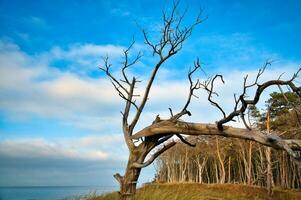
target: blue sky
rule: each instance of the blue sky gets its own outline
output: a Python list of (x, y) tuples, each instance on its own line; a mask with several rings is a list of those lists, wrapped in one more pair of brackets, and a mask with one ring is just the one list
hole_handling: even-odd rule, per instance
[[(143, 45), (142, 35), (137, 25), (143, 27), (155, 38), (155, 33), (160, 27), (162, 9), (169, 9), (171, 1), (24, 1), (0, 0), (0, 157), (1, 161), (0, 172), (0, 185), (117, 185), (111, 175), (116, 172), (123, 173), (127, 152), (121, 133), (120, 111), (123, 105), (106, 78), (97, 68), (101, 64), (103, 56), (108, 55), (113, 65), (113, 73), (118, 75), (118, 65), (122, 60), (122, 50), (131, 43), (131, 38), (135, 36), (136, 43), (133, 49), (133, 55), (140, 50), (145, 51), (145, 56), (131, 72), (137, 74), (144, 81), (137, 90), (141, 91), (156, 58), (149, 57), (148, 49)], [(186, 73), (197, 57), (201, 59), (205, 71), (209, 74), (221, 73), (225, 75), (226, 85), (217, 85), (222, 96), (217, 100), (229, 111), (233, 102), (233, 93), (240, 91), (244, 74), (256, 75), (256, 70), (268, 59), (276, 60), (261, 80), (276, 78), (283, 72), (287, 72), (284, 77), (288, 77), (300, 67), (301, 61), (300, 37), (301, 33), (300, 0), (282, 1), (237, 1), (205, 0), (203, 1), (181, 1), (181, 8), (188, 6), (189, 11), (186, 17), (186, 23), (192, 22), (200, 7), (203, 8), (203, 16), (209, 18), (197, 27), (178, 55), (162, 67), (152, 91), (152, 96), (141, 121), (139, 127), (149, 124), (157, 114), (168, 117), (168, 106), (178, 110), (184, 101), (187, 87)], [(209, 122), (219, 120), (220, 114), (208, 104), (205, 97), (192, 102), (193, 117), (186, 120)], [(154, 170), (152, 166), (143, 171), (140, 183), (152, 179)], [(269, 90), (263, 95), (268, 98)], [(205, 79), (204, 74), (197, 74)]]

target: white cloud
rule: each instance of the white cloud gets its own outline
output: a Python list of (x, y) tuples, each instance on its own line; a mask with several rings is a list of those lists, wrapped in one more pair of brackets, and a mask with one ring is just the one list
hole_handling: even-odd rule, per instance
[(116, 142), (121, 142), (123, 141), (123, 137), (122, 134), (118, 134), (114, 135), (98, 136), (89, 136), (81, 138), (79, 140), (80, 145), (86, 147), (98, 147), (104, 145), (110, 145), (118, 143)]
[[(113, 121), (115, 123), (115, 115), (111, 115), (106, 118), (109, 120), (103, 119), (109, 111), (116, 110), (117, 116), (119, 111), (120, 100), (108, 81), (103, 78), (90, 78), (86, 76), (80, 76), (71, 72), (63, 72), (57, 69), (48, 66), (48, 63), (44, 61), (44, 57), (30, 56), (21, 51), (15, 44), (1, 42), (0, 45), (1, 49), (0, 58), (0, 72), (1, 76), (0, 83), (1, 92), (0, 109), (8, 113), (12, 118), (34, 114), (40, 117), (52, 118), (60, 120), (64, 123), (76, 125), (75, 122), (78, 122), (80, 127), (92, 127), (91, 123), (100, 124), (103, 120), (107, 124)], [(82, 123), (90, 123), (87, 125)]]
[[(56, 164), (61, 164), (64, 159), (70, 170), (70, 160), (91, 161), (103, 161), (103, 164), (112, 159), (122, 162), (126, 161), (127, 151), (121, 132), (121, 119), (119, 111), (122, 110), (123, 103), (109, 82), (106, 78), (92, 78), (85, 74), (78, 74), (73, 69), (80, 61), (95, 62), (97, 56), (106, 52), (114, 54), (118, 58), (121, 47), (109, 45), (104, 46), (94, 45), (75, 45), (65, 50), (59, 47), (54, 48), (49, 52), (37, 55), (29, 55), (20, 50), (18, 46), (12, 43), (0, 41), (0, 110), (12, 119), (22, 118), (26, 120), (32, 116), (40, 118), (53, 119), (60, 123), (87, 130), (110, 133), (120, 133), (115, 135), (90, 135), (78, 138), (54, 138), (50, 140), (41, 138), (9, 139), (1, 139), (0, 144), (0, 156), (4, 157), (9, 165), (14, 166), (16, 158), (23, 158), (19, 165), (25, 160), (32, 159), (31, 167), (45, 159), (45, 167), (54, 160), (61, 160)], [(173, 109), (174, 113), (180, 111), (187, 98), (189, 84), (183, 75), (177, 76), (182, 78), (177, 80), (170, 77), (184, 72), (170, 71), (165, 69), (156, 80), (150, 94), (150, 98), (136, 130), (143, 128), (151, 123), (158, 113), (163, 118), (169, 117), (169, 106)], [(233, 92), (241, 93), (243, 78), (247, 73), (252, 80), (256, 75), (257, 71), (251, 69), (239, 70), (231, 70), (227, 68), (218, 70), (223, 73), (226, 84), (217, 83), (216, 88), (220, 95), (217, 100), (226, 111), (230, 112), (233, 108)], [(199, 122), (213, 122), (222, 118), (221, 113), (208, 102), (206, 91), (197, 91), (198, 99), (193, 99), (189, 108), (193, 117), (185, 117), (184, 120)], [(276, 63), (266, 71), (261, 80), (276, 79), (283, 72), (287, 72), (282, 78), (288, 78), (297, 70), (297, 66), (294, 62), (284, 61), (280, 63)], [(63, 71), (52, 66), (53, 59), (70, 61), (73, 66)], [(145, 81), (138, 86), (137, 94), (142, 94), (148, 76), (144, 76), (139, 78)], [(262, 104), (269, 94), (271, 89), (263, 94)], [(238, 122), (235, 126), (242, 126)]]
[(114, 57), (122, 55), (125, 48), (125, 47), (121, 46), (109, 45), (105, 45), (85, 44), (75, 44), (70, 46), (67, 50), (65, 50), (60, 47), (54, 47), (51, 49), (51, 53), (54, 58), (59, 59), (77, 59), (81, 57), (96, 57), (101, 58), (101, 56), (109, 55)]
[[(155, 119), (156, 114), (160, 114), (161, 118), (166, 118), (170, 116), (168, 108), (170, 107), (173, 109), (174, 113), (181, 110), (186, 101), (189, 89), (188, 80), (180, 80), (176, 81), (162, 80), (162, 82), (155, 84), (151, 93), (149, 103), (146, 112), (143, 116), (150, 122)], [(238, 95), (242, 93), (243, 85), (243, 78), (248, 74), (248, 83), (253, 83), (259, 70), (248, 69), (250, 70), (236, 70), (224, 72), (224, 76), (225, 84), (218, 80), (215, 85), (214, 89), (219, 95), (218, 97), (214, 97), (214, 100), (219, 103), (226, 113), (226, 114), (232, 112), (234, 108), (234, 99), (233, 94), (235, 93)], [(208, 95), (205, 91), (200, 90), (195, 93), (199, 98), (193, 98), (188, 109), (192, 112), (192, 117), (186, 117), (185, 120), (200, 122), (214, 123), (222, 118), (222, 113), (207, 100)], [(268, 67), (263, 75), (259, 78), (259, 84), (269, 80), (277, 79), (282, 73), (282, 80), (289, 80), (298, 69), (298, 65), (290, 62), (275, 62), (272, 66)], [(257, 106), (262, 107), (265, 105), (265, 101), (269, 98), (269, 94), (275, 91), (279, 91), (278, 87), (272, 86), (264, 91)], [(254, 97), (255, 88), (247, 90), (248, 99)], [(237, 123), (230, 123), (230, 125), (242, 127), (242, 123), (238, 121)], [(139, 127), (141, 128), (147, 124), (142, 122)], [(295, 80), (300, 82), (300, 77)], [(286, 86), (282, 88), (286, 91)], [(200, 80), (204, 82), (204, 79)]]
[[(106, 78), (92, 78), (86, 75), (79, 75), (70, 70), (63, 71), (49, 66), (48, 59), (44, 59), (46, 54), (51, 58), (52, 53), (45, 53), (40, 55), (32, 56), (28, 55), (20, 50), (14, 43), (0, 42), (0, 71), (1, 75), (0, 86), (1, 90), (0, 109), (5, 112), (13, 119), (21, 116), (26, 117), (33, 115), (38, 117), (51, 118), (59, 121), (64, 124), (91, 130), (120, 130), (120, 112), (124, 102), (120, 99), (111, 85)], [(153, 86), (150, 94), (150, 98), (140, 124), (146, 125), (150, 124), (154, 117), (158, 114), (164, 117), (168, 117), (169, 113), (167, 108), (171, 107), (175, 112), (179, 111), (186, 101), (188, 92), (188, 81), (183, 78), (178, 80), (171, 80), (167, 75), (169, 71), (165, 69), (158, 79)], [(257, 70), (245, 70), (240, 70), (224, 71), (226, 84), (217, 83), (216, 88), (220, 95), (217, 100), (228, 113), (233, 109), (233, 93), (241, 93), (243, 78), (248, 73), (251, 80), (256, 76)], [(206, 94), (203, 90), (196, 93), (201, 98), (197, 99), (193, 99), (190, 109), (193, 115), (192, 120), (208, 122), (213, 122), (217, 120), (221, 117), (220, 113), (208, 103)], [(116, 56), (121, 48), (110, 45), (103, 46), (91, 45), (75, 45), (67, 51), (59, 50), (58, 57), (73, 58), (79, 57), (82, 55), (90, 55), (94, 56), (107, 50), (113, 52), (116, 50)], [(297, 69), (297, 65), (292, 62), (284, 62), (276, 63), (266, 71), (261, 80), (276, 79), (285, 70), (284, 78), (293, 74)], [(146, 81), (138, 86), (137, 94), (143, 94), (144, 85)], [(265, 92), (263, 99), (268, 97), (269, 92)], [(147, 80), (147, 77), (142, 77), (143, 80)]]
[(77, 148), (73, 148), (70, 146), (64, 146), (61, 144), (50, 142), (43, 139), (37, 139), (15, 140), (11, 140), (7, 139), (0, 142), (0, 154), (12, 157), (31, 158), (43, 158), (54, 159), (52, 158), (61, 159), (69, 159), (92, 160), (103, 160), (108, 158), (108, 154), (100, 150), (88, 151), (85, 149)]
[[(57, 159), (65, 159), (88, 160), (123, 160), (126, 158), (126, 154), (120, 154), (120, 151), (122, 151), (123, 141), (123, 136), (118, 134), (114, 134), (110, 135), (90, 135), (82, 137), (76, 138), (65, 138), (55, 139), (35, 138), (11, 139), (5, 139), (0, 141), (0, 154), (10, 157), (21, 158), (34, 158)], [(117, 145), (121, 148), (115, 149), (111, 147)]]
[(90, 72), (97, 71), (99, 66), (103, 64), (103, 58), (110, 55), (110, 59), (109, 62), (113, 62), (112, 64), (116, 65), (119, 64), (117, 60), (123, 56), (123, 51), (127, 47), (112, 45), (100, 45), (92, 44), (86, 43), (88, 44), (73, 44), (66, 48), (64, 48), (57, 46), (53, 47), (49, 52), (44, 53), (44, 57), (45, 57), (49, 60), (50, 64), (54, 63), (58, 61), (67, 64), (67, 70), (75, 74), (84, 75)]

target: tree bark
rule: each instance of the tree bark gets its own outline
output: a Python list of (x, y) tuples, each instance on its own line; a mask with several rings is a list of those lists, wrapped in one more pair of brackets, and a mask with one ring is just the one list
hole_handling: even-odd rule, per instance
[(131, 136), (131, 139), (137, 139), (148, 136), (160, 135), (171, 134), (176, 134), (180, 133), (184, 135), (190, 135), (194, 136), (199, 135), (213, 135), (227, 137), (243, 139), (256, 142), (266, 146), (272, 147), (275, 149), (284, 150), (291, 156), (296, 159), (301, 159), (293, 150), (301, 150), (301, 140), (288, 140), (282, 139), (278, 136), (273, 134), (267, 135), (255, 130), (251, 130), (240, 128), (236, 128), (228, 126), (224, 126), (223, 130), (219, 130), (216, 124), (193, 123), (189, 122), (178, 121), (168, 120), (163, 120), (155, 124), (149, 126), (141, 130), (135, 134)]
[(141, 168), (136, 168), (132, 167), (133, 163), (137, 162), (140, 156), (137, 154), (130, 153), (126, 169), (124, 176), (120, 176), (119, 174), (115, 174), (114, 176), (118, 181), (120, 185), (120, 192), (119, 190), (120, 196), (120, 200), (126, 200), (127, 198), (128, 197), (134, 195), (136, 192), (136, 187), (137, 183), (141, 170)]
[(124, 176), (122, 176), (118, 173), (113, 176), (116, 178), (120, 185), (120, 192), (119, 190), (120, 196), (120, 200), (126, 200), (127, 198), (136, 194), (136, 188), (140, 174), (142, 168), (138, 167), (135, 167), (135, 163), (143, 163), (148, 152), (148, 151), (145, 150), (145, 145), (138, 145), (140, 146), (136, 147), (130, 151), (127, 165), (126, 170)]
[(249, 152), (248, 157), (248, 171), (247, 175), (248, 174), (247, 176), (248, 180), (247, 179), (248, 185), (252, 185), (252, 146), (253, 144), (250, 140), (249, 142), (249, 150), (248, 154)]
[[(271, 155), (271, 148), (269, 147), (267, 147), (266, 151), (267, 167), (267, 189), (269, 196), (272, 196), (273, 192), (272, 186), (273, 182), (272, 168)], [(268, 108), (267, 117), (267, 133), (269, 136), (270, 132), (270, 111)]]
[(273, 193), (272, 184), (273, 181), (272, 180), (272, 171), (271, 156), (271, 148), (269, 147), (267, 147), (266, 150), (267, 167), (267, 190), (270, 197)]
[(220, 165), (220, 179), (219, 183), (223, 184), (224, 182), (225, 184), (225, 174), (226, 174), (225, 172), (224, 159), (222, 159), (220, 152), (218, 139), (216, 136), (216, 147), (217, 155)]

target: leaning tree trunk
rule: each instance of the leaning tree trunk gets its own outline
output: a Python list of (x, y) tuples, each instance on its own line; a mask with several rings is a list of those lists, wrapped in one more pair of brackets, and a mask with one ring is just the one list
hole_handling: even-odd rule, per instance
[[(145, 161), (146, 158), (149, 153), (153, 150), (157, 143), (158, 142), (156, 137), (146, 137), (144, 141), (137, 146), (134, 146), (133, 143), (128, 143), (129, 151), (129, 156), (127, 165), (126, 170), (124, 176), (122, 176), (118, 173), (113, 176), (116, 178), (120, 185), (120, 190), (119, 192), (120, 196), (120, 200), (126, 200), (127, 198), (136, 194), (136, 188), (138, 179), (140, 175), (141, 169), (147, 166), (153, 162), (155, 158), (157, 158), (161, 153), (170, 148), (176, 144), (174, 141), (166, 145), (162, 148), (154, 153)], [(162, 141), (160, 142), (164, 141), (166, 140), (160, 140)], [(170, 137), (166, 138), (167, 139)]]
[(127, 165), (126, 170), (124, 176), (122, 176), (118, 173), (113, 176), (116, 178), (120, 185), (120, 190), (119, 192), (120, 196), (120, 200), (126, 200), (128, 196), (129, 197), (135, 195), (136, 191), (137, 182), (140, 175), (141, 169), (141, 167), (134, 167), (135, 163), (143, 163), (147, 153), (142, 150), (145, 150), (140, 146), (133, 148), (133, 150), (129, 152), (129, 156)]
[(131, 153), (130, 153), (126, 169), (124, 176), (120, 176), (118, 173), (113, 176), (118, 180), (118, 181), (120, 185), (120, 192), (119, 190), (120, 195), (120, 199), (123, 200), (127, 199), (128, 196), (131, 196), (135, 194), (136, 192), (136, 187), (137, 183), (141, 170), (141, 168), (136, 168), (132, 167), (133, 163), (137, 161), (139, 159), (139, 155)]

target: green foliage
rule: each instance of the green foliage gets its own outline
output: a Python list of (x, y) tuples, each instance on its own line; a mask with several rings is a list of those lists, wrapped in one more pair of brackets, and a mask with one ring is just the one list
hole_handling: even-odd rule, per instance
[(295, 93), (289, 92), (283, 93), (285, 94), (274, 92), (270, 94), (270, 99), (265, 103), (267, 103), (267, 107), (270, 107), (271, 118), (275, 118), (282, 115), (287, 114), (294, 108), (301, 105), (301, 101), (299, 96)]
[(298, 135), (300, 136), (301, 130), (301, 98), (296, 94), (291, 92), (287, 92), (283, 93), (274, 92), (270, 94), (270, 98), (266, 102), (266, 107), (264, 112), (260, 112), (256, 106), (250, 106), (249, 108), (251, 117), (256, 121), (256, 125), (262, 130), (266, 129), (267, 112), (269, 109), (271, 118), (270, 122), (271, 130), (279, 132), (281, 134), (285, 134), (285, 138), (293, 136)]
[(252, 105), (251, 105), (248, 107), (250, 116), (254, 119), (258, 121), (261, 117), (261, 113), (260, 112), (257, 108), (256, 106)]

